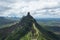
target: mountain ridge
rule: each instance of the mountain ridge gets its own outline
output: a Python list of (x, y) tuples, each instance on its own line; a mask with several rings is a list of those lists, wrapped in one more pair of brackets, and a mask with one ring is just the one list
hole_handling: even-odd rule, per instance
[[(34, 37), (37, 36), (38, 38), (36, 40), (60, 40), (60, 38), (55, 34), (43, 28), (43, 27), (36, 22), (36, 20), (30, 15), (30, 12), (28, 12), (27, 16), (22, 17), (21, 21), (19, 23), (16, 23), (15, 25), (13, 25), (7, 28), (4, 28), (4, 29), (0, 29), (0, 40), (21, 40), (22, 37), (24, 37), (26, 34), (28, 34), (30, 31), (32, 34), (30, 34), (30, 37), (31, 37), (31, 35), (32, 35), (32, 38)], [(31, 40), (33, 40), (33, 39), (31, 39)], [(36, 34), (37, 33), (37, 35)], [(37, 36), (37, 35), (39, 35)], [(35, 28), (34, 28), (35, 27)], [(37, 31), (38, 31), (38, 32)], [(5, 33), (4, 33), (5, 32)], [(39, 37), (38, 36), (39, 36)], [(41, 37), (41, 38), (40, 38)], [(23, 39), (22, 39), (23, 40)], [(24, 39), (25, 40), (25, 39)], [(30, 39), (29, 39), (30, 40)]]

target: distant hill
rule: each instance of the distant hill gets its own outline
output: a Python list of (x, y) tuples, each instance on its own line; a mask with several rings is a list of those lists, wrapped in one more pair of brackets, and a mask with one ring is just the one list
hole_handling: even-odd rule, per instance
[(53, 21), (60, 22), (60, 18), (36, 18), (37, 21), (48, 22), (49, 21)]
[(0, 26), (3, 25), (4, 25), (15, 22), (17, 19), (15, 17), (15, 19), (3, 17), (0, 17)]
[(57, 35), (52, 32), (47, 30), (37, 23), (35, 19), (31, 16), (29, 12), (28, 11), (28, 15), (23, 17), (22, 18), (19, 22), (20, 23), (16, 23), (16, 24), (9, 27), (4, 28), (0, 29), (0, 40), (60, 40), (60, 39)]
[(15, 20), (20, 20), (22, 18), (16, 17), (5, 17), (7, 19), (14, 20), (17, 21)]

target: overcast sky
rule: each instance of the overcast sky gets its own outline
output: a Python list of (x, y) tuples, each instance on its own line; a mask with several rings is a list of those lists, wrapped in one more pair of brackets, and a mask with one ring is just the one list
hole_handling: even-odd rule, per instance
[(27, 12), (31, 12), (31, 14), (33, 17), (42, 18), (60, 18), (60, 0), (0, 0), (0, 16), (10, 16), (14, 17), (14, 16), (18, 17), (22, 17), (22, 16), (27, 14)]

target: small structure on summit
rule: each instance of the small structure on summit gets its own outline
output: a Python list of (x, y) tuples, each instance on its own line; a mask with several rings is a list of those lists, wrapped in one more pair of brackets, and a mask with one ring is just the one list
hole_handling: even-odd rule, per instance
[(33, 19), (34, 18), (30, 15), (30, 11), (29, 13), (28, 11), (27, 16), (29, 19)]
[(27, 15), (27, 16), (31, 16), (29, 11)]

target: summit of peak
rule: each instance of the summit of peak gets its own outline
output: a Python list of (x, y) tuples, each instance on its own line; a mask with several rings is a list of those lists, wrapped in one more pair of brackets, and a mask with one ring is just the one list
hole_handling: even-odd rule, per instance
[(27, 16), (31, 16), (29, 11), (27, 14)]
[(30, 12), (28, 12), (26, 16), (23, 16), (21, 22), (24, 21), (24, 22), (29, 21), (34, 22), (35, 20), (30, 14)]

